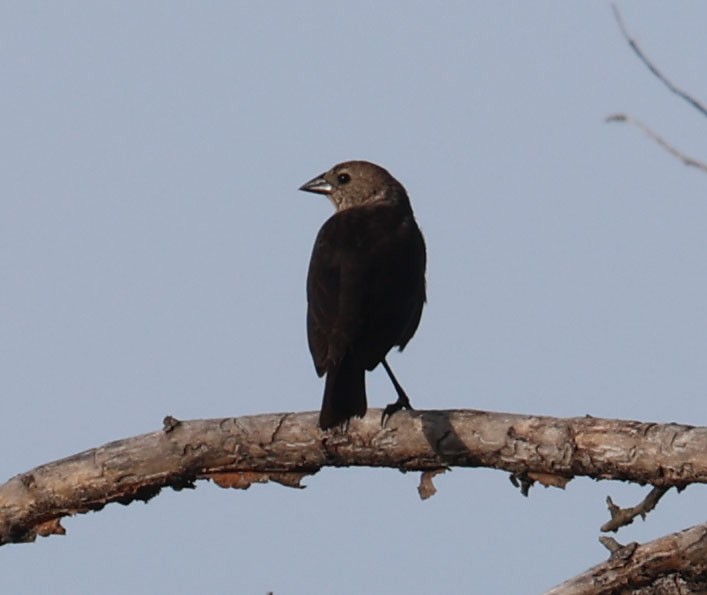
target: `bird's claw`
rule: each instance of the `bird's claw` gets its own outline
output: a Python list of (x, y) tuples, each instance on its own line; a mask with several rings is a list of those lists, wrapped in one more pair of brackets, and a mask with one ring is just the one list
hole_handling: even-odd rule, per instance
[(399, 398), (395, 403), (390, 404), (386, 406), (383, 412), (381, 419), (381, 427), (385, 428), (392, 415), (401, 410), (406, 409), (412, 411), (414, 410), (408, 398), (402, 399)]

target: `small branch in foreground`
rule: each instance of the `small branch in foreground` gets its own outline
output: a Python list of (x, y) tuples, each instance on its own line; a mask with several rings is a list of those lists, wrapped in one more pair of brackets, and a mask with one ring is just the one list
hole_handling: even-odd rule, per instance
[(612, 9), (616, 20), (623, 36), (633, 51), (649, 70), (655, 76), (672, 92), (686, 101), (705, 116), (707, 116), (707, 108), (696, 99), (686, 92), (677, 87), (663, 75), (660, 71), (647, 57), (635, 41), (630, 36), (624, 23), (616, 4), (612, 4)]
[[(683, 531), (665, 536), (642, 545), (631, 543), (626, 546), (612, 545), (606, 546), (614, 550), (609, 560), (596, 566), (550, 590), (544, 595), (607, 595), (619, 593), (704, 593), (707, 586), (707, 525), (699, 525)], [(671, 584), (679, 585), (679, 590), (667, 590), (665, 583), (666, 579)], [(664, 589), (659, 591), (654, 588), (661, 582)]]
[(640, 121), (622, 113), (613, 114), (605, 118), (606, 123), (617, 122), (623, 122), (635, 125), (667, 151), (682, 161), (685, 165), (695, 167), (707, 173), (707, 163), (702, 162), (687, 155), (675, 148), (647, 126)]
[[(621, 550), (628, 551), (624, 549), (628, 546), (621, 545), (616, 539), (609, 536), (600, 536), (598, 539), (603, 546), (608, 550), (612, 556), (626, 556), (620, 552)], [(637, 543), (634, 542), (628, 545), (633, 551), (637, 547)]]
[(607, 506), (611, 515), (611, 519), (601, 527), (601, 532), (617, 532), (619, 528), (631, 524), (638, 515), (644, 520), (648, 512), (652, 511), (656, 506), (660, 500), (670, 488), (661, 486), (662, 487), (654, 487), (644, 499), (636, 506), (625, 508), (621, 508), (612, 501), (611, 497), (607, 497)]
[[(181, 421), (169, 417), (161, 431), (117, 441), (39, 467), (16, 476), (0, 486), (0, 544), (34, 541), (37, 535), (62, 534), (60, 518), (102, 508), (107, 504), (149, 500), (167, 486), (177, 490), (193, 488), (197, 480), (212, 480), (220, 486), (244, 489), (257, 482), (272, 481), (298, 488), (303, 477), (328, 466), (388, 467), (408, 471), (434, 471), (447, 467), (489, 467), (512, 473), (515, 477), (560, 486), (576, 476), (627, 481), (666, 487), (683, 487), (691, 483), (707, 483), (707, 428), (673, 424), (657, 424), (586, 417), (564, 419), (469, 410), (443, 411), (414, 411), (397, 413), (383, 429), (380, 424), (381, 410), (371, 410), (365, 418), (352, 420), (348, 430), (321, 432), (317, 425), (317, 412), (270, 414), (224, 419)], [(426, 476), (422, 496), (432, 493)]]

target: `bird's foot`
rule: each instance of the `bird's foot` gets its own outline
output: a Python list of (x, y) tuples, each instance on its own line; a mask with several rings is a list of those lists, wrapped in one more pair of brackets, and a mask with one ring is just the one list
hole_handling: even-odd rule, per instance
[(387, 405), (384, 410), (382, 415), (381, 422), (381, 426), (385, 427), (393, 414), (403, 409), (406, 409), (411, 411), (414, 410), (407, 396), (399, 396), (398, 400), (394, 403)]

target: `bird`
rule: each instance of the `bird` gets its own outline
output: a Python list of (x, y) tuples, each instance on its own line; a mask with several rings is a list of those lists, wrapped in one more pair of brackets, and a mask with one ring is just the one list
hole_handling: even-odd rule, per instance
[(309, 348), (318, 377), (326, 376), (319, 426), (323, 430), (341, 426), (347, 429), (350, 418), (365, 416), (367, 409), (365, 373), (382, 364), (397, 393), (397, 400), (385, 408), (381, 422), (384, 426), (393, 414), (402, 409), (413, 409), (409, 399), (386, 360), (387, 353), (396, 346), (402, 351), (416, 332), (426, 300), (426, 243), (415, 219), (407, 191), (386, 169), (368, 161), (355, 160), (340, 163), (299, 187), (302, 191), (326, 195), (337, 210), (319, 229), (311, 255), (306, 283), (307, 305), (306, 325)]

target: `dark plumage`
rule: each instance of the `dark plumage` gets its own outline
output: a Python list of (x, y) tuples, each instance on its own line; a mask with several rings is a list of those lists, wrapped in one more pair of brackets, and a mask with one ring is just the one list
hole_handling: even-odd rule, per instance
[(398, 400), (386, 408), (383, 419), (402, 408), (412, 409), (408, 398), (384, 358), (393, 346), (403, 349), (417, 329), (426, 297), (425, 288), (426, 251), (424, 240), (415, 220), (407, 194), (402, 185), (383, 168), (365, 161), (350, 161), (338, 165), (303, 185), (300, 190), (327, 195), (338, 211), (320, 228), (312, 253), (307, 281), (307, 329), (309, 346), (318, 376), (327, 375), (319, 424), (323, 430), (345, 423), (352, 417), (365, 415), (367, 407), (364, 373), (382, 363), (398, 394)]

